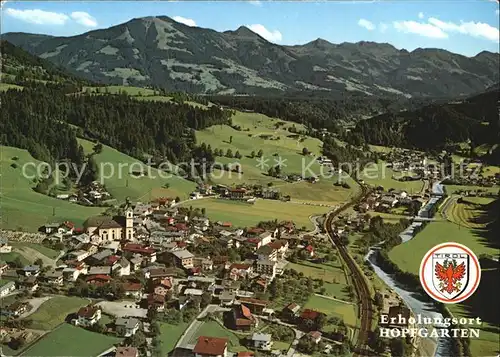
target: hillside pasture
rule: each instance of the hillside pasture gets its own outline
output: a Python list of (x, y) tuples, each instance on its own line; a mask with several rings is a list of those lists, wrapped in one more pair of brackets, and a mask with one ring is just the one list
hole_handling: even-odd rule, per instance
[(293, 220), (298, 228), (304, 226), (308, 229), (312, 229), (313, 225), (308, 216), (315, 215), (321, 215), (327, 212), (329, 208), (323, 207), (271, 200), (258, 199), (253, 205), (245, 202), (211, 198), (206, 199), (191, 200), (182, 204), (183, 207), (205, 208), (207, 216), (213, 221), (227, 221), (232, 222), (233, 226), (245, 227), (255, 225), (261, 221), (267, 221), (277, 219), (278, 221), (289, 220)]
[(42, 330), (50, 330), (54, 328), (58, 325), (64, 322), (67, 316), (72, 313), (76, 313), (80, 307), (85, 306), (90, 303), (88, 299), (78, 297), (60, 296), (55, 296), (42, 304), (35, 313), (29, 316), (32, 321), (32, 328)]
[(466, 228), (477, 229), (486, 228), (484, 227), (495, 218), (490, 215), (485, 212), (484, 206), (494, 201), (490, 198), (476, 197), (465, 197), (460, 203), (455, 198), (446, 210), (446, 216), (450, 221)]
[(102, 208), (82, 206), (37, 193), (33, 189), (36, 185), (33, 179), (40, 176), (37, 172), (40, 162), (32, 157), (26, 150), (11, 147), (1, 146), (0, 168), (2, 179), (2, 211), (1, 222), (2, 228), (35, 232), (41, 226), (49, 222), (69, 220), (78, 225), (82, 223), (90, 216), (100, 214), (103, 210)]
[[(266, 186), (270, 183), (285, 195), (291, 195), (293, 200), (332, 204), (344, 201), (358, 190), (357, 184), (348, 177), (344, 180), (351, 186), (347, 189), (332, 185), (339, 180), (338, 176), (331, 173), (329, 168), (321, 165), (315, 158), (321, 155), (322, 142), (318, 139), (290, 132), (288, 128), (295, 127), (295, 130), (304, 130), (302, 125), (268, 117), (262, 114), (242, 112), (237, 111), (232, 118), (233, 126), (217, 125), (195, 132), (198, 144), (204, 143), (214, 149), (222, 150), (224, 156), (216, 156), (216, 162), (224, 165), (240, 163), (242, 170), (242, 174), (215, 169), (210, 177), (212, 182), (228, 185), (245, 184)], [(316, 176), (321, 180), (314, 185), (306, 182), (289, 182), (268, 175), (268, 169), (281, 164), (281, 175), (303, 175), (307, 177)], [(238, 151), (242, 159), (226, 156), (228, 149), (234, 156)], [(311, 154), (306, 156), (301, 153), (305, 147)], [(252, 155), (257, 155), (260, 149), (263, 154), (262, 159)]]
[(331, 316), (339, 317), (343, 320), (346, 325), (353, 327), (357, 325), (356, 309), (354, 305), (345, 303), (314, 295), (309, 298), (309, 299), (304, 308), (312, 309), (323, 313), (330, 317)]
[(387, 167), (387, 163), (381, 160), (376, 164), (371, 164), (367, 166), (362, 170), (361, 170), (359, 178), (372, 186), (381, 186), (386, 190), (392, 188), (394, 189), (405, 190), (410, 193), (419, 193), (422, 189), (424, 185), (423, 181), (419, 180), (413, 181), (400, 181), (395, 178), (401, 178), (401, 177), (414, 175), (411, 173), (394, 172), (391, 168)]
[(31, 347), (26, 350), (20, 355), (25, 357), (38, 356), (42, 357), (63, 356), (97, 356), (111, 347), (119, 343), (122, 339), (92, 332), (80, 327), (73, 326), (69, 324), (65, 323), (43, 337)]
[[(133, 200), (146, 201), (159, 197), (174, 197), (178, 196), (182, 199), (186, 198), (195, 189), (196, 185), (192, 182), (170, 173), (160, 171), (141, 162), (108, 146), (103, 145), (103, 149), (101, 153), (94, 155), (95, 161), (97, 165), (99, 174), (99, 178), (106, 188), (119, 203), (124, 202), (127, 197)], [(95, 144), (84, 139), (77, 139), (86, 152), (91, 152), (94, 145)], [(144, 172), (143, 176), (134, 175), (134, 172)]]

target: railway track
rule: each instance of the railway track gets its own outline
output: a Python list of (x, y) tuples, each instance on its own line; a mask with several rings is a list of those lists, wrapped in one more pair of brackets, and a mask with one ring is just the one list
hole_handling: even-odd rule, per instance
[(372, 301), (368, 285), (361, 270), (347, 251), (347, 249), (342, 243), (339, 236), (335, 233), (332, 227), (333, 219), (341, 213), (359, 202), (367, 196), (368, 190), (364, 185), (360, 185), (362, 189), (361, 194), (357, 197), (339, 208), (331, 212), (325, 221), (325, 228), (329, 236), (332, 243), (337, 249), (342, 259), (349, 270), (350, 271), (356, 293), (360, 302), (360, 309), (359, 311), (361, 323), (359, 335), (354, 350), (354, 356), (369, 356), (374, 354), (369, 352), (368, 341), (371, 329), (372, 317)]

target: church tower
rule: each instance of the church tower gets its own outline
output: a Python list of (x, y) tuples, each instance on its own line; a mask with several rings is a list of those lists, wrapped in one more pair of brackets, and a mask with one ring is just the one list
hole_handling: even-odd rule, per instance
[(133, 219), (133, 209), (129, 207), (129, 208), (126, 209), (125, 214), (126, 221), (125, 230), (125, 239), (127, 240), (131, 240), (134, 238)]

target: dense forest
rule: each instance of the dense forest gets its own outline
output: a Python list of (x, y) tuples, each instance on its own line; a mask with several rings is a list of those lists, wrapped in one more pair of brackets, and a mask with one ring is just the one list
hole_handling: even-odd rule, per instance
[(26, 86), (28, 86), (33, 82), (46, 82), (71, 84), (80, 86), (92, 84), (91, 82), (68, 73), (63, 69), (57, 67), (50, 62), (41, 58), (32, 55), (7, 41), (3, 40), (0, 43), (0, 52), (2, 56), (1, 70), (2, 76), (2, 82)]
[(359, 96), (346, 96), (340, 100), (333, 100), (318, 96), (306, 97), (304, 93), (299, 97), (286, 97), (232, 96), (209, 96), (210, 101), (221, 105), (246, 111), (251, 111), (303, 124), (316, 129), (326, 129), (332, 132), (339, 132), (339, 125), (343, 123), (384, 112), (396, 112), (403, 109), (414, 109), (427, 102), (422, 99), (393, 98), (389, 99), (379, 98), (370, 98)]
[(349, 142), (355, 145), (361, 145), (367, 143), (388, 146), (406, 147), (427, 150), (447, 149), (457, 143), (468, 142), (473, 147), (485, 144), (491, 144), (500, 143), (500, 124), (497, 105), (499, 99), (497, 90), (493, 90), (462, 101), (443, 104), (432, 104), (413, 111), (404, 111), (397, 113), (386, 113), (358, 123), (347, 138)]
[(66, 95), (56, 88), (52, 88), (39, 84), (36, 88), (26, 88), (22, 91), (12, 89), (0, 94), (0, 99), (3, 106), (0, 128), (3, 144), (27, 149), (35, 158), (49, 161), (65, 159), (78, 160), (80, 152), (76, 142), (76, 135), (106, 144), (132, 156), (142, 158), (145, 153), (163, 157), (175, 163), (176, 162), (190, 159), (196, 144), (193, 130), (202, 129), (215, 124), (230, 124), (231, 112), (219, 109), (216, 105), (205, 110), (185, 104), (140, 102), (124, 95)]

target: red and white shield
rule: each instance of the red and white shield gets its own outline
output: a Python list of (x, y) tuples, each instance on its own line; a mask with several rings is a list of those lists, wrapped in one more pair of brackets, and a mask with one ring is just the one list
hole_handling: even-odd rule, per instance
[(420, 280), (423, 288), (429, 296), (438, 301), (445, 303), (458, 303), (470, 297), (478, 287), (481, 276), (481, 271), (478, 258), (469, 248), (461, 244), (449, 242), (437, 245), (428, 251), (423, 258), (420, 267)]
[(460, 296), (465, 291), (469, 283), (469, 266), (470, 258), (468, 254), (460, 252), (454, 253), (434, 253), (432, 256), (432, 263), (434, 267), (433, 283), (434, 287), (445, 299), (452, 300)]

